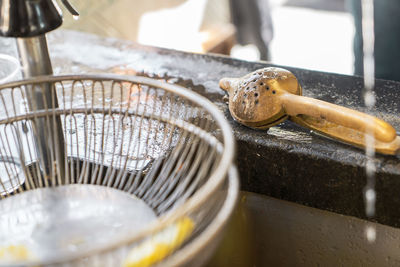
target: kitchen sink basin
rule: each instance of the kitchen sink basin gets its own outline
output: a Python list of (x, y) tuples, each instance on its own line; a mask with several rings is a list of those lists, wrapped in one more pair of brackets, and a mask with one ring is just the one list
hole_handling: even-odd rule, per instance
[[(211, 261), (207, 266), (228, 266), (232, 267), (239, 266), (356, 266), (400, 266), (400, 229), (356, 218), (305, 206), (253, 193), (242, 191), (238, 207), (232, 221), (227, 230), (225, 238)], [(367, 237), (368, 228), (370, 232), (370, 242)], [(374, 240), (374, 229), (377, 236)]]

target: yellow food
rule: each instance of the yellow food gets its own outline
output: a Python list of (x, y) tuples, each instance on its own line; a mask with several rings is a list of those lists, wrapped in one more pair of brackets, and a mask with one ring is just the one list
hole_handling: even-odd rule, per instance
[(33, 255), (25, 246), (21, 245), (11, 245), (4, 247), (0, 247), (0, 263), (3, 262), (15, 262), (31, 260), (34, 258)]
[(152, 265), (162, 260), (170, 254), (189, 237), (192, 232), (194, 228), (194, 222), (190, 218), (186, 217), (174, 224), (170, 226), (148, 239), (138, 246), (132, 248), (124, 262), (123, 266), (126, 267), (147, 267)]

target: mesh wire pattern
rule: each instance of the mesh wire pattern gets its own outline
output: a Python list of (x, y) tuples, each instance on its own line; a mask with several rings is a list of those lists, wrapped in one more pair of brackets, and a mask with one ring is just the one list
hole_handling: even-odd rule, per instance
[[(89, 251), (82, 251), (73, 258), (61, 258), (57, 261), (42, 264), (69, 264), (87, 266), (115, 266), (115, 255), (125, 255), (130, 248), (185, 216), (190, 216), (196, 224), (191, 239), (199, 235), (213, 219), (227, 196), (227, 179), (234, 152), (233, 137), (229, 126), (220, 112), (206, 99), (178, 86), (143, 77), (106, 75), (71, 75), (67, 76), (47, 76), (0, 85), (0, 200), (27, 191), (39, 188), (75, 184), (89, 184), (109, 187), (124, 191), (145, 201), (159, 216), (159, 220), (138, 234), (129, 234), (105, 247), (97, 247)], [(33, 94), (44, 99), (40, 107), (26, 99)], [(44, 95), (47, 87), (52, 88), (51, 95)], [(41, 141), (45, 146), (38, 145)]]

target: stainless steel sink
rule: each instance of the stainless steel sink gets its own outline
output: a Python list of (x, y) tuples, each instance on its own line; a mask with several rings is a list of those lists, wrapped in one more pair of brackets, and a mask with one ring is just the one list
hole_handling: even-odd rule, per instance
[[(400, 266), (400, 229), (387, 226), (352, 217), (325, 211), (248, 192), (242, 192), (239, 205), (232, 221), (227, 230), (225, 238), (211, 261), (207, 266), (228, 266), (232, 267), (239, 266), (299, 266)], [(376, 242), (368, 242), (366, 235), (367, 226), (376, 229)]]

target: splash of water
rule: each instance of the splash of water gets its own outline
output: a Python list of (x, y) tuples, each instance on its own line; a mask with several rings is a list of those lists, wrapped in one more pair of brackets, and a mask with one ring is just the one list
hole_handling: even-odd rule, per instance
[[(364, 101), (368, 112), (371, 112), (374, 107), (376, 101), (374, 92), (375, 82), (374, 48), (375, 41), (374, 28), (374, 9), (373, 0), (361, 0), (362, 16), (362, 27), (363, 49), (364, 84), (365, 91), (364, 92)], [(376, 167), (374, 162), (375, 154), (375, 149), (374, 145), (375, 141), (374, 133), (372, 128), (367, 128), (365, 140), (366, 148), (366, 175), (367, 179), (364, 191), (365, 207), (366, 216), (370, 218), (375, 216), (376, 191), (375, 193), (375, 175)], [(368, 242), (373, 243), (376, 239), (376, 229), (368, 225), (365, 232)]]

